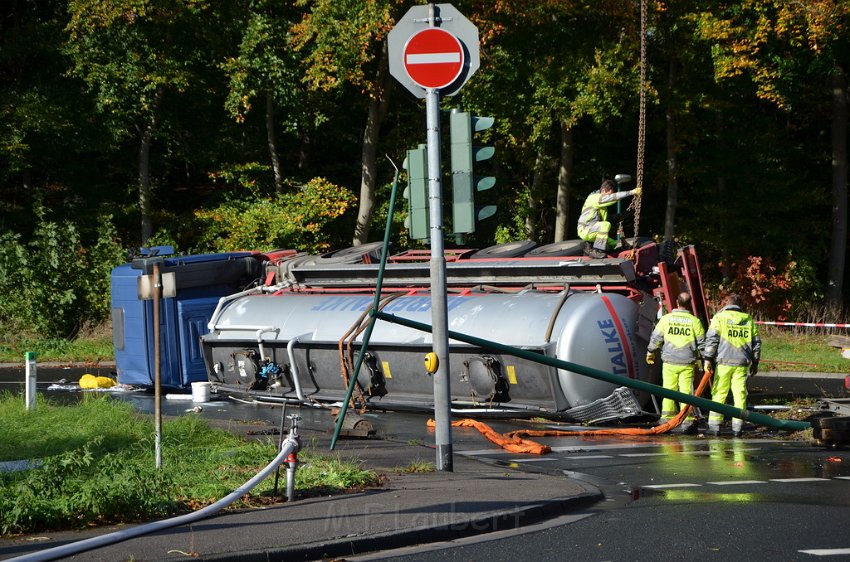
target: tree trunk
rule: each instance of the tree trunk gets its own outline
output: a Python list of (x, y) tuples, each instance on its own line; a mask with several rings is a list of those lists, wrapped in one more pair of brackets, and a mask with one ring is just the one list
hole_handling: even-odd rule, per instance
[(537, 195), (540, 191), (540, 186), (542, 183), (544, 163), (544, 157), (541, 151), (538, 150), (534, 166), (532, 182), (529, 191), (527, 205), (528, 203), (528, 212), (525, 223), (526, 238), (530, 240), (536, 240), (537, 237), (538, 207)]
[(362, 151), (360, 201), (357, 220), (352, 245), (357, 246), (368, 242), (370, 223), (375, 203), (375, 193), (377, 169), (376, 154), (377, 145), (379, 138), (380, 128), (387, 111), (390, 92), (392, 87), (392, 79), (388, 71), (388, 58), (386, 41), (383, 47), (376, 84), (377, 91), (370, 101), (367, 122), (364, 130)]
[(141, 218), (141, 244), (146, 245), (153, 233), (151, 213), (152, 209), (151, 200), (150, 171), (150, 156), (153, 134), (157, 126), (157, 111), (164, 92), (163, 88), (159, 87), (156, 92), (151, 107), (151, 116), (149, 121), (142, 131), (140, 137), (139, 160), (139, 203)]
[(847, 146), (847, 121), (848, 117), (847, 98), (848, 81), (846, 71), (837, 65), (833, 79), (832, 111), (832, 226), (827, 288), (827, 298), (829, 305), (840, 308), (843, 301), (843, 280), (847, 239), (847, 185), (848, 179)]
[(568, 235), (569, 205), (569, 199), (573, 174), (573, 162), (575, 149), (573, 128), (563, 119), (561, 125), (561, 135), (560, 158), (556, 204), (556, 222), (554, 238), (554, 242), (560, 242), (566, 240)]
[(666, 115), (666, 142), (668, 178), (664, 241), (672, 241), (675, 235), (675, 218), (678, 202), (677, 157), (675, 118), (673, 106), (673, 100), (675, 88), (675, 62), (671, 59), (669, 66), (668, 83), (668, 95)]
[(267, 92), (266, 97), (266, 119), (267, 143), (274, 176), (274, 186), (277, 193), (283, 193), (283, 181), (280, 162), (276, 145), (275, 122), (274, 116), (275, 112), (275, 105), (273, 96), (271, 92)]

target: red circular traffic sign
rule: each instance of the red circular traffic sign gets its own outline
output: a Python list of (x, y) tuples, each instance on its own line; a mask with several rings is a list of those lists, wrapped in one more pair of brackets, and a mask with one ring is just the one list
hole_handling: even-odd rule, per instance
[(417, 84), (427, 89), (437, 89), (445, 87), (453, 83), (461, 74), (465, 60), (463, 47), (459, 39), (451, 33), (441, 28), (431, 27), (417, 32), (408, 39), (403, 51), (403, 65), (410, 78)]

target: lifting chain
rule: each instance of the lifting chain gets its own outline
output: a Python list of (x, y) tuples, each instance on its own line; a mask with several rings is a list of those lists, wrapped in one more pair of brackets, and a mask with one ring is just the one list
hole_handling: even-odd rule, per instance
[[(640, 45), (640, 84), (638, 142), (637, 155), (636, 186), (643, 190), (644, 155), (645, 147), (646, 112), (646, 34), (647, 6), (647, 0), (641, 0), (640, 5), (641, 32)], [(642, 196), (633, 198), (630, 206), (634, 207), (634, 238), (638, 237)]]
[[(637, 154), (636, 187), (643, 190), (644, 155), (645, 149), (646, 107), (646, 31), (647, 9), (647, 0), (640, 0), (640, 80), (639, 107), (638, 141)], [(634, 240), (636, 245), (639, 231), (642, 196), (632, 198), (627, 210), (634, 210)], [(618, 238), (625, 238), (622, 220), (618, 227)]]

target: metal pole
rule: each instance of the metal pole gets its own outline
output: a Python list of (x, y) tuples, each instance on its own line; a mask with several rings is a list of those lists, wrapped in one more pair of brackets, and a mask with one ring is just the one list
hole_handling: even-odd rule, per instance
[(161, 375), (160, 352), (160, 301), (162, 285), (158, 262), (153, 264), (153, 320), (154, 342), (154, 371), (155, 411), (155, 465), (156, 469), (160, 469), (162, 464), (162, 457), (161, 444), (162, 440), (161, 411)]
[(25, 366), (26, 370), (25, 381), (25, 403), (27, 411), (36, 410), (36, 379), (37, 375), (36, 360), (36, 354), (33, 352), (26, 352), (25, 359)]
[[(441, 195), (441, 163), (439, 93), (436, 89), (428, 88), (426, 92), (426, 127), (427, 131), (431, 251), (430, 272), (432, 311), (432, 331), (433, 350), (438, 360), (438, 366), (433, 379), (434, 392), (436, 463), (437, 470), (453, 472), (453, 458), (451, 428), (451, 396), (449, 372), (447, 305), (446, 286), (446, 265), (444, 251), (444, 234)], [(435, 5), (429, 2), (429, 23), (434, 28), (437, 23)]]
[[(438, 359), (438, 367), (433, 380), (434, 391), (436, 462), (437, 469), (443, 471), (453, 471), (453, 459), (451, 429), (451, 413), (448, 344), (448, 334), (446, 284), (446, 265), (444, 253), (444, 234), (441, 195), (441, 167), (439, 93), (436, 89), (428, 88), (426, 92), (426, 120), (428, 155), (431, 257), (430, 266), (431, 297), (432, 301), (433, 350)], [(435, 4), (429, 4), (429, 22), (432, 27), (436, 26)]]

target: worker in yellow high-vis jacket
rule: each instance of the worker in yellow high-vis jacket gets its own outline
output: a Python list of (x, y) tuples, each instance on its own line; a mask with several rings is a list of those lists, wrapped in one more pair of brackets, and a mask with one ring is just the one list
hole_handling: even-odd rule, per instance
[[(713, 382), (712, 401), (721, 403), (725, 403), (731, 388), (734, 407), (742, 410), (746, 410), (747, 394), (747, 377), (757, 374), (760, 357), (761, 342), (756, 325), (751, 316), (742, 310), (742, 301), (739, 295), (731, 294), (727, 298), (722, 309), (711, 319), (706, 336), (705, 358), (708, 371), (712, 362), (716, 363)], [(713, 411), (709, 414), (709, 434), (717, 435), (724, 415)], [(733, 434), (738, 438), (741, 434), (744, 420), (733, 417), (732, 426)]]
[[(661, 317), (652, 332), (647, 350), (646, 362), (651, 365), (655, 363), (655, 351), (660, 347), (661, 351), (662, 369), (662, 379), (664, 388), (688, 394), (692, 393), (693, 383), (696, 365), (700, 358), (705, 346), (705, 332), (701, 321), (690, 312), (691, 298), (690, 293), (684, 292), (678, 295), (677, 308)], [(661, 424), (675, 416), (682, 405), (668, 398), (662, 400)], [(695, 433), (693, 408), (680, 426), (680, 430), (685, 433)]]
[(591, 193), (584, 202), (577, 226), (578, 237), (585, 242), (585, 254), (594, 258), (605, 258), (608, 251), (616, 248), (617, 241), (609, 236), (612, 224), (608, 220), (608, 207), (620, 200), (630, 196), (640, 197), (643, 190), (639, 187), (632, 190), (617, 192), (615, 182), (609, 179), (602, 181), (600, 189)]

